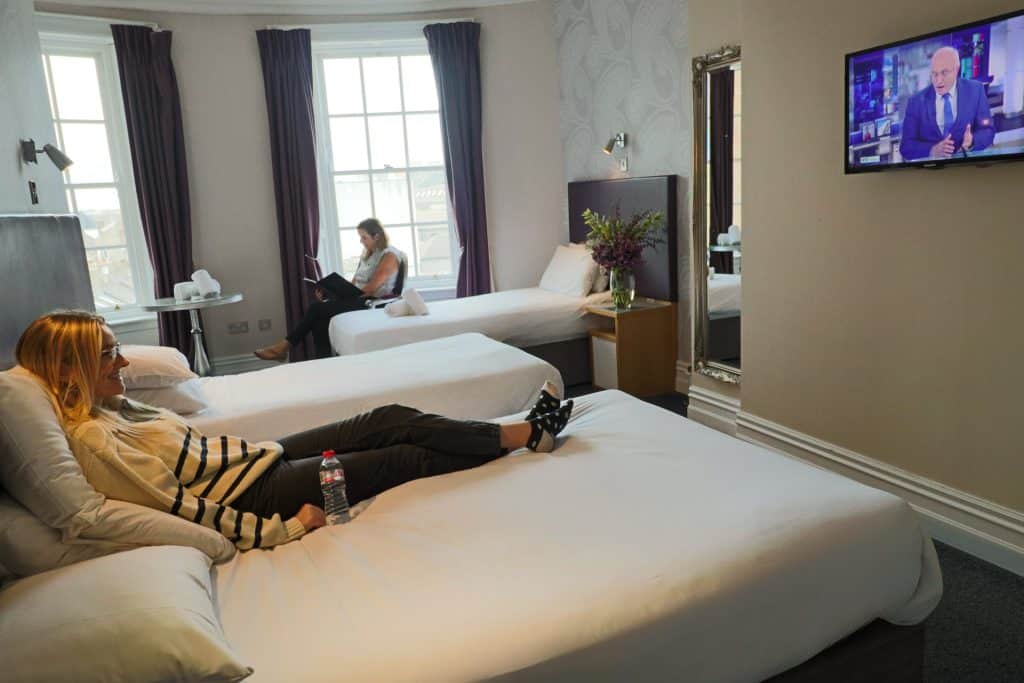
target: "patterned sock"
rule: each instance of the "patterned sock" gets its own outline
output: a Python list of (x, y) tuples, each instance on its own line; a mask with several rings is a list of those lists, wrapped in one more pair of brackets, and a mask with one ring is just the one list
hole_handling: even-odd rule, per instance
[(574, 402), (570, 400), (555, 410), (536, 417), (528, 421), (531, 426), (531, 433), (526, 446), (535, 452), (551, 452), (555, 446), (555, 438), (565, 427), (570, 417)]
[(541, 415), (557, 410), (560, 404), (560, 398), (547, 390), (548, 388), (555, 389), (554, 384), (545, 381), (545, 385), (541, 388), (539, 396), (534, 405), (524, 420), (529, 421)]

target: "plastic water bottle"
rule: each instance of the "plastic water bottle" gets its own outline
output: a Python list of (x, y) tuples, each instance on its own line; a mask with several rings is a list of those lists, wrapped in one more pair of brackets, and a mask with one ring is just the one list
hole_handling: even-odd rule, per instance
[(324, 509), (327, 526), (346, 523), (350, 520), (349, 504), (346, 493), (346, 484), (344, 471), (333, 450), (327, 450), (322, 453), (323, 458), (320, 469), (320, 479), (324, 503)]

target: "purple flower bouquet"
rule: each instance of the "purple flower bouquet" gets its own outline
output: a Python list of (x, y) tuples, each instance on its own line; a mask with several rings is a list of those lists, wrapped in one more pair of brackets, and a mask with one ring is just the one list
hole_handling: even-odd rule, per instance
[(664, 214), (656, 211), (647, 211), (635, 214), (627, 220), (622, 219), (617, 208), (611, 216), (604, 216), (587, 209), (582, 215), (586, 224), (590, 229), (586, 243), (595, 262), (610, 273), (612, 299), (617, 308), (630, 308), (635, 292), (632, 270), (643, 263), (642, 253), (646, 248), (655, 246), (663, 241)]

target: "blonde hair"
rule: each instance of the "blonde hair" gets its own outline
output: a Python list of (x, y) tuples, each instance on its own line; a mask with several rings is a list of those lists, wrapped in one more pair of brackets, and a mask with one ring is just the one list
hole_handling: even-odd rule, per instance
[(78, 310), (66, 310), (49, 313), (33, 321), (22, 334), (16, 346), (15, 355), (18, 364), (35, 374), (45, 384), (63, 421), (68, 425), (87, 420), (94, 413), (94, 394), (100, 367), (105, 319), (94, 313)]

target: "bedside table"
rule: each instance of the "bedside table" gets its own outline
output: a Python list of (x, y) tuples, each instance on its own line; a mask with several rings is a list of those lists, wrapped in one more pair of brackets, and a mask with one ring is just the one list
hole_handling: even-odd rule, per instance
[(607, 389), (616, 388), (637, 396), (645, 396), (674, 391), (677, 352), (676, 303), (644, 298), (637, 298), (630, 309), (616, 309), (613, 304), (586, 306), (585, 312), (611, 319), (613, 326), (611, 330), (590, 330), (593, 385), (598, 388)]

